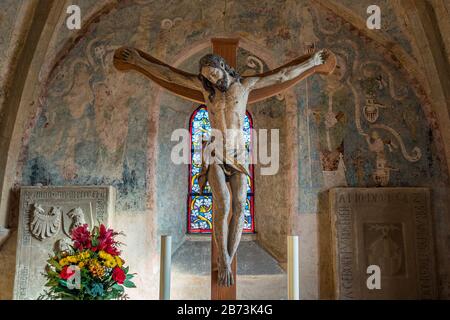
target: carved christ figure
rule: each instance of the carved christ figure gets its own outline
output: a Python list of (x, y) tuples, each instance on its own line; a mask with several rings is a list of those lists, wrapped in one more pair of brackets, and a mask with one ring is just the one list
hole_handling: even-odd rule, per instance
[[(310, 74), (317, 73), (329, 74), (334, 68), (335, 62), (331, 67), (319, 69), (330, 59), (330, 53), (325, 49), (305, 57), (301, 57), (279, 68), (263, 74), (245, 77), (241, 77), (220, 55), (208, 54), (200, 59), (198, 75), (190, 74), (172, 67), (137, 49), (124, 47), (117, 50), (114, 57), (114, 65), (120, 70), (135, 69), (175, 93), (194, 101), (206, 103), (212, 130), (212, 140), (219, 140), (224, 149), (214, 149), (209, 158), (204, 156), (207, 152), (203, 152), (202, 170), (198, 179), (201, 191), (208, 180), (213, 194), (213, 231), (218, 251), (218, 278), (219, 286), (230, 286), (234, 284), (231, 263), (239, 245), (244, 224), (244, 213), (246, 202), (247, 182), (246, 175), (249, 175), (247, 158), (241, 156), (246, 153), (243, 130), (246, 107), (253, 90), (260, 90), (252, 102), (277, 94), (281, 90), (265, 93), (263, 91), (287, 84), (284, 89)], [(232, 215), (229, 222), (230, 204)], [(231, 195), (226, 184), (230, 185)], [(209, 141), (210, 146), (214, 141)]]

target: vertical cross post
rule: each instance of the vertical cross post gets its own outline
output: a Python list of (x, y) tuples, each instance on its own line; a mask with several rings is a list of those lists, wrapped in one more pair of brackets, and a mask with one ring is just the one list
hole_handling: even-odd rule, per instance
[[(229, 287), (220, 287), (218, 283), (218, 275), (217, 266), (218, 250), (216, 244), (215, 245), (214, 233), (212, 233), (211, 246), (211, 300), (236, 300), (237, 260), (236, 255), (232, 262), (232, 268), (233, 276), (235, 281), (233, 286)], [(223, 57), (231, 67), (236, 68), (237, 58), (238, 39), (229, 39), (213, 38), (212, 41), (213, 52)], [(230, 209), (230, 219), (233, 213)]]

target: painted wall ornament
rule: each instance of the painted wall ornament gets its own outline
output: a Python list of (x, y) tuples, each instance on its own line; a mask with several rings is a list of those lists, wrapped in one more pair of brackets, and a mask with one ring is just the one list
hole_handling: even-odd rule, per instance
[(376, 129), (382, 129), (389, 132), (397, 141), (400, 146), (400, 149), (402, 154), (404, 158), (410, 162), (416, 162), (420, 160), (422, 156), (422, 152), (420, 148), (416, 146), (412, 148), (411, 152), (409, 154), (403, 141), (403, 140), (398, 132), (392, 128), (386, 125), (382, 124), (375, 124), (371, 126), (371, 128)]
[[(257, 57), (253, 55), (249, 55), (246, 59), (246, 67), (249, 67), (240, 74), (243, 76), (249, 76), (263, 73), (264, 71), (264, 64), (262, 60)], [(284, 94), (285, 93), (280, 93), (275, 96), (277, 100), (282, 101), (285, 99)]]
[(378, 120), (379, 116), (379, 109), (382, 108), (387, 108), (387, 107), (380, 103), (376, 101), (374, 96), (373, 95), (369, 95), (366, 99), (366, 101), (365, 105), (363, 109), (363, 113), (366, 120), (370, 123), (374, 123)]
[[(369, 133), (366, 133), (361, 125), (359, 106), (355, 104), (355, 119), (360, 135), (364, 136), (369, 148), (369, 151), (375, 153), (375, 167), (371, 174), (372, 179), (376, 186), (388, 186), (392, 171), (398, 171), (400, 170), (389, 164), (385, 152), (385, 148), (388, 148), (389, 152), (393, 152), (400, 148), (403, 157), (410, 162), (416, 162), (420, 160), (422, 156), (422, 151), (418, 146), (414, 146), (410, 152), (408, 152), (402, 137), (398, 131), (392, 127), (380, 122), (380, 109), (388, 109), (388, 112), (393, 112), (395, 109), (379, 102), (376, 98), (379, 94), (383, 96), (383, 100), (387, 100), (401, 105), (407, 97), (408, 93), (408, 89), (404, 87), (397, 88), (395, 84), (395, 78), (387, 67), (377, 61), (369, 60), (353, 67), (363, 76), (359, 80), (366, 95), (365, 104), (362, 108), (362, 115), (366, 121), (370, 124)], [(382, 139), (380, 135), (383, 131), (388, 133), (393, 138), (388, 138)], [(353, 92), (357, 98), (357, 102), (361, 100), (360, 93), (353, 87)], [(413, 127), (412, 121), (408, 121), (409, 128)]]
[(369, 147), (369, 151), (374, 152), (376, 156), (376, 160), (375, 169), (372, 174), (373, 180), (377, 186), (387, 186), (389, 182), (390, 176), (390, 171), (396, 171), (397, 169), (388, 165), (385, 153), (386, 146), (391, 153), (399, 147), (395, 143), (388, 139), (383, 140), (377, 131), (372, 131), (371, 134), (366, 136), (366, 140)]
[(369, 60), (361, 64), (360, 69), (361, 74), (368, 80), (369, 87), (365, 89), (373, 94), (377, 91), (387, 89), (390, 97), (397, 101), (401, 101), (405, 100), (408, 96), (409, 90), (404, 86), (396, 86), (396, 82), (395, 78), (392, 74), (388, 67), (378, 61)]
[(324, 170), (322, 171), (324, 180), (324, 187), (327, 189), (334, 187), (344, 187), (348, 186), (348, 185), (346, 177), (346, 169), (342, 153), (339, 153), (338, 156), (339, 158), (338, 162), (337, 169), (333, 170)]
[(162, 20), (161, 23), (161, 28), (165, 30), (169, 30), (175, 26), (179, 23), (183, 21), (183, 18), (179, 17), (177, 17), (173, 19), (169, 19), (167, 18)]
[(346, 168), (344, 160), (344, 141), (347, 130), (347, 117), (346, 113), (348, 108), (347, 103), (338, 97), (347, 95), (347, 89), (343, 83), (344, 78), (347, 70), (347, 64), (343, 54), (337, 53), (337, 65), (335, 71), (330, 75), (326, 77), (322, 77), (325, 82), (325, 92), (323, 102), (317, 107), (311, 110), (315, 120), (318, 130), (318, 144), (323, 177), (323, 188), (328, 189), (334, 187), (345, 186), (349, 185), (346, 178)]

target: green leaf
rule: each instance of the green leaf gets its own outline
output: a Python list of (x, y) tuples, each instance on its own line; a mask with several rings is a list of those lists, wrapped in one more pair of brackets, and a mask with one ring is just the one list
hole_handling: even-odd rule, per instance
[(51, 265), (58, 271), (62, 270), (61, 269), (60, 265), (54, 260), (52, 259), (48, 261), (50, 265)]
[(129, 280), (125, 280), (123, 284), (125, 287), (130, 288), (136, 288), (135, 284), (131, 281)]
[(48, 277), (58, 277), (59, 279), (59, 273), (52, 271), (53, 270), (49, 270), (47, 271)]
[(119, 291), (119, 292), (123, 292), (124, 291), (124, 287), (118, 284), (114, 284), (112, 287), (113, 289)]
[(47, 282), (45, 286), (48, 287), (54, 287), (59, 285), (59, 281), (57, 280), (51, 280)]
[(72, 298), (75, 300), (78, 300), (78, 297), (76, 295), (63, 291), (59, 293), (62, 296), (64, 296)]

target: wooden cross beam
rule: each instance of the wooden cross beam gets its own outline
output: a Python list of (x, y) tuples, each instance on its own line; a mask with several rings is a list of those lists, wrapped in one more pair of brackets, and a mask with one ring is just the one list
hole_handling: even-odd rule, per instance
[[(179, 84), (175, 81), (170, 82), (171, 76), (165, 77), (157, 77), (142, 67), (135, 64), (124, 61), (123, 56), (123, 48), (116, 50), (114, 58), (114, 64), (117, 69), (122, 70), (128, 70), (133, 69), (145, 75), (164, 88), (181, 97), (195, 102), (201, 104), (206, 104), (202, 92)], [(333, 72), (336, 65), (336, 58), (332, 52), (329, 52), (328, 58), (324, 64), (316, 66), (304, 72), (291, 80), (275, 84), (252, 90), (249, 95), (248, 104), (254, 103), (276, 95), (291, 87), (303, 79), (315, 73), (328, 75)], [(219, 286), (217, 265), (218, 250), (215, 244), (213, 232), (211, 244), (211, 299), (216, 300), (236, 300), (236, 280), (237, 260), (235, 256), (232, 263), (232, 270), (235, 281), (233, 286), (229, 287), (223, 287)], [(239, 43), (239, 39), (225, 39), (215, 38), (211, 40), (212, 42), (213, 52), (223, 57), (231, 67), (236, 68), (237, 61), (237, 51)], [(136, 49), (137, 53), (146, 60), (153, 64), (167, 67), (162, 69), (170, 69), (172, 76), (181, 79), (192, 79), (197, 77), (197, 75), (191, 74), (168, 65), (144, 52)], [(306, 61), (312, 57), (312, 53), (300, 57), (275, 69), (269, 71), (252, 77), (262, 77), (275, 74), (282, 69), (294, 65), (298, 65)], [(232, 212), (228, 215), (231, 219)]]
[[(211, 241), (211, 300), (236, 300), (237, 293), (237, 289), (236, 285), (237, 281), (237, 253), (234, 257), (231, 266), (234, 280), (235, 280), (233, 285), (229, 287), (219, 287), (217, 261), (219, 253), (214, 238), (214, 232), (212, 232)], [(223, 57), (232, 68), (236, 68), (237, 64), (237, 51), (239, 40), (237, 39), (212, 39), (213, 53), (217, 54)], [(229, 220), (230, 220), (233, 213), (230, 208)], [(230, 199), (232, 198), (230, 188)]]
[[(336, 64), (336, 56), (331, 52), (325, 64), (314, 67), (303, 73), (299, 76), (292, 80), (259, 89), (252, 90), (249, 96), (248, 105), (276, 95), (295, 85), (295, 84), (313, 74), (323, 74), (328, 75), (334, 71)], [(205, 104), (204, 97), (200, 91), (189, 88), (173, 83), (168, 82), (156, 77), (138, 66), (131, 64), (125, 63), (116, 56), (120, 52), (120, 48), (116, 53), (114, 59), (114, 64), (117, 69), (122, 71), (133, 69), (145, 75), (164, 88), (181, 97), (200, 104)], [(307, 54), (293, 60), (275, 69), (259, 74), (259, 77), (277, 73), (280, 69), (306, 61), (311, 58), (312, 54)], [(176, 73), (187, 76), (197, 76), (175, 68), (159, 60), (140, 50), (137, 50), (141, 56), (150, 61), (167, 67)], [(229, 48), (223, 51), (223, 54), (229, 54), (231, 49), (231, 44), (239, 40), (233, 39), (212, 39), (213, 48), (217, 50), (223, 46)], [(234, 64), (225, 57), (230, 66)], [(237, 50), (238, 42), (236, 42), (235, 50)], [(234, 54), (234, 58), (236, 61), (236, 54)]]

